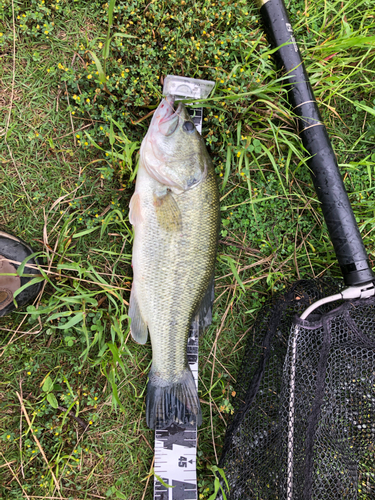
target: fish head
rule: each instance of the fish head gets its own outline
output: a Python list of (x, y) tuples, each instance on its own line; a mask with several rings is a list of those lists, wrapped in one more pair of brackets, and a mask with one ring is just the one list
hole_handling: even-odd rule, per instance
[(160, 104), (154, 114), (147, 134), (142, 143), (141, 150), (141, 156), (142, 162), (150, 176), (176, 193), (180, 193), (195, 186), (203, 180), (207, 172), (207, 153), (204, 143), (183, 103), (179, 103), (175, 110), (173, 96), (167, 96)]

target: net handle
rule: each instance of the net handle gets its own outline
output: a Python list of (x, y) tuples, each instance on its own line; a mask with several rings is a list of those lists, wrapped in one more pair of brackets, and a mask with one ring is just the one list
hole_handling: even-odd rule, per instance
[(339, 169), (336, 157), (329, 139), (326, 128), (322, 120), (309, 79), (304, 66), (302, 59), (283, 0), (257, 0), (268, 40), (273, 48), (280, 47), (274, 55), (279, 67), (290, 77), (287, 79), (289, 104), (297, 118), (297, 131), (308, 154), (307, 163), (311, 171), (313, 183), (321, 205), (323, 214), (346, 285), (351, 286), (357, 286), (368, 283), (374, 280), (375, 276), (370, 266), (368, 258)]

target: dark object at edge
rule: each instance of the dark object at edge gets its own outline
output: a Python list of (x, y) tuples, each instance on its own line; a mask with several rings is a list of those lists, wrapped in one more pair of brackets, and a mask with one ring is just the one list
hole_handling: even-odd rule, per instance
[[(219, 466), (223, 468), (230, 487), (227, 500), (342, 500), (364, 500), (375, 497), (375, 456), (373, 451), (375, 444), (375, 372), (375, 298), (328, 303), (318, 309), (304, 322), (297, 317), (310, 304), (324, 297), (340, 292), (344, 287), (343, 280), (319, 279), (298, 281), (285, 293), (276, 295), (262, 309), (254, 326), (248, 336), (243, 359), (235, 389), (237, 394), (232, 400), (234, 416), (228, 427)], [(293, 456), (294, 463), (292, 494), (287, 469), (290, 438), (287, 431), (290, 420), (290, 378), (293, 365), (295, 369), (295, 388)], [(293, 324), (300, 328), (295, 351), (295, 363), (290, 362), (293, 355)]]
[[(0, 256), (13, 261), (22, 262), (28, 257), (34, 253), (31, 247), (21, 239), (11, 234), (8, 234), (0, 230)], [(15, 299), (19, 308), (25, 305), (35, 299), (42, 287), (42, 283), (41, 282), (32, 285), (24, 289)], [(35, 275), (35, 277), (40, 276), (39, 270), (27, 266), (29, 264), (34, 266), (40, 263), (36, 258), (29, 259), (24, 269), (24, 274), (28, 274)], [(0, 310), (0, 317), (5, 316), (16, 309), (12, 300), (10, 303)], [(26, 285), (33, 277), (22, 276), (20, 279), (20, 286)], [(18, 265), (16, 264), (12, 264), (16, 272)]]
[(314, 184), (328, 229), (344, 279), (346, 285), (351, 286), (359, 285), (373, 281), (375, 277), (369, 264), (368, 258), (339, 170), (335, 154), (333, 150), (325, 127), (322, 121), (315, 99), (292, 29), (285, 6), (282, 0), (269, 0), (261, 7), (260, 11), (269, 42), (274, 48), (280, 47), (275, 54), (276, 63), (289, 75), (288, 82), (288, 99), (293, 111), (298, 117), (298, 132), (305, 148), (311, 157), (307, 162), (312, 174)]

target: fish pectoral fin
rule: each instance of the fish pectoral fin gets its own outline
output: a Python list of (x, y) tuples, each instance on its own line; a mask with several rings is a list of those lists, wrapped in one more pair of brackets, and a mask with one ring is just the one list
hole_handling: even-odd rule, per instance
[(130, 223), (134, 226), (142, 222), (143, 220), (141, 209), (140, 197), (138, 193), (134, 193), (132, 197), (131, 198), (129, 206), (129, 219)]
[(166, 194), (160, 195), (154, 192), (154, 203), (157, 219), (159, 224), (164, 230), (172, 232), (179, 232), (182, 228), (182, 219), (180, 210), (174, 197), (172, 192), (167, 188)]
[(130, 328), (132, 337), (137, 343), (141, 344), (145, 344), (147, 340), (148, 336), (148, 330), (147, 325), (145, 321), (142, 316), (139, 306), (134, 287), (134, 284), (130, 297), (129, 316), (131, 319), (131, 324)]

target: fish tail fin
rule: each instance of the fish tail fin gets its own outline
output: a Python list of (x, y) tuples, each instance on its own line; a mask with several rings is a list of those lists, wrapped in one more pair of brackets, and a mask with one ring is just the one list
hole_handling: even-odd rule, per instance
[(199, 426), (202, 421), (202, 417), (198, 394), (192, 372), (188, 366), (177, 382), (169, 382), (161, 378), (151, 371), (149, 374), (149, 379), (147, 387), (146, 406), (146, 419), (148, 427), (155, 429), (163, 429), (174, 423), (181, 425), (191, 424)]

